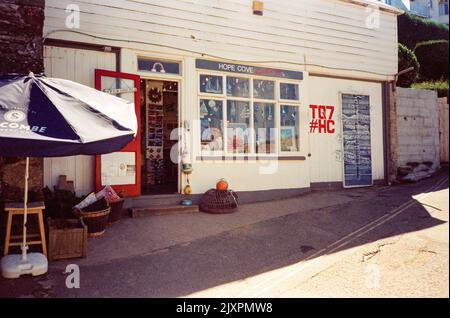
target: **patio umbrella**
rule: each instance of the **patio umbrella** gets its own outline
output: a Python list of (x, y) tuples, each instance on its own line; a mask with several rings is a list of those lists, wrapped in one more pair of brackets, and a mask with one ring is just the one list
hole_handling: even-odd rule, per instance
[(26, 229), (27, 217), (27, 204), (29, 157), (52, 157), (78, 155), (92, 155), (108, 153), (120, 150), (133, 139), (137, 131), (137, 121), (133, 103), (74, 82), (62, 79), (48, 78), (31, 73), (27, 76), (21, 75), (8, 75), (0, 76), (0, 156), (22, 156), (26, 158), (22, 255), (7, 255), (2, 260), (2, 272), (4, 276), (17, 277), (27, 272), (36, 275), (47, 272), (47, 260), (41, 253), (32, 253), (27, 257)]

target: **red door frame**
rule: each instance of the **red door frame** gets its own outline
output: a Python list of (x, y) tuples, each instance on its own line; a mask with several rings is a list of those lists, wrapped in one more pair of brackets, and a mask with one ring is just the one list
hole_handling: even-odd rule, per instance
[[(135, 152), (136, 154), (135, 160), (136, 168), (136, 184), (124, 185), (116, 185), (112, 186), (116, 192), (122, 192), (125, 197), (132, 197), (141, 195), (141, 140), (140, 131), (141, 127), (140, 116), (140, 76), (138, 75), (99, 69), (95, 69), (95, 88), (98, 90), (102, 90), (101, 83), (101, 77), (109, 77), (132, 80), (134, 81), (134, 86), (137, 90), (135, 92), (135, 114), (136, 112), (138, 126), (136, 138), (123, 148), (120, 152)], [(97, 155), (95, 162), (95, 187), (98, 192), (102, 188), (101, 181), (101, 155)]]

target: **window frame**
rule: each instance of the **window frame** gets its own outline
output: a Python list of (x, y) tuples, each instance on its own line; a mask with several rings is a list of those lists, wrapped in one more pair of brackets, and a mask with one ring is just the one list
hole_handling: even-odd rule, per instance
[[(288, 80), (280, 80), (278, 89), (279, 91), (279, 95), (277, 96), (280, 103), (293, 103), (297, 104), (301, 102), (301, 93), (300, 91), (301, 87), (300, 82), (296, 81)], [(282, 99), (281, 96), (281, 84), (293, 84), (298, 86), (298, 99), (295, 100), (291, 99)]]
[[(280, 102), (279, 107), (279, 114), (278, 112), (280, 128), (279, 129), (279, 139), (280, 139), (279, 143), (279, 147), (278, 151), (281, 155), (285, 156), (289, 156), (289, 154), (299, 154), (301, 149), (301, 134), (300, 136), (301, 130), (301, 125), (300, 127), (301, 121), (301, 106), (297, 103)], [(296, 131), (298, 135), (298, 141), (297, 139), (298, 145), (298, 150), (296, 151), (282, 151), (281, 148), (281, 106), (284, 106), (297, 107), (297, 114), (298, 126)]]
[(200, 113), (198, 113), (199, 122), (200, 126), (199, 128), (200, 138), (199, 143), (200, 141), (200, 150), (201, 154), (205, 153), (206, 155), (211, 156), (223, 155), (225, 148), (225, 134), (224, 130), (226, 119), (225, 117), (226, 113), (225, 109), (226, 105), (223, 99), (218, 98), (214, 98), (210, 96), (206, 97), (202, 97), (198, 99), (197, 108), (198, 111), (200, 111), (200, 105), (201, 100), (213, 100), (222, 102), (222, 123), (220, 129), (221, 127), (222, 135), (222, 149), (220, 150), (203, 150), (202, 147), (202, 135), (201, 124)]
[[(200, 69), (196, 69), (197, 89), (197, 110), (198, 114), (197, 118), (200, 118), (200, 101), (206, 99), (221, 100), (223, 104), (222, 109), (223, 116), (222, 129), (223, 145), (222, 150), (214, 151), (203, 150), (201, 143), (201, 128), (200, 131), (200, 142), (199, 156), (215, 156), (243, 158), (256, 156), (259, 158), (278, 156), (289, 157), (297, 157), (301, 155), (302, 145), (301, 139), (302, 135), (301, 118), (303, 104), (301, 94), (302, 84), (304, 80), (296, 80), (273, 77), (261, 76), (237, 73), (224, 72)], [(248, 137), (249, 147), (249, 153), (237, 153), (232, 151), (228, 151), (228, 125), (227, 100), (235, 101), (248, 102), (250, 107), (250, 113), (249, 126), (250, 132)], [(254, 103), (267, 103), (274, 104), (275, 151), (271, 153), (256, 153), (256, 133), (254, 129)], [(280, 131), (281, 127), (281, 105), (293, 106), (298, 108), (298, 125), (297, 129), (298, 139), (298, 151), (281, 151)], [(227, 95), (227, 77), (244, 78), (249, 79), (249, 97), (235, 97)], [(275, 83), (274, 92), (274, 99), (268, 99), (254, 98), (253, 84), (255, 79), (260, 80), (272, 81)], [(222, 94), (205, 93), (201, 91), (200, 75), (218, 76), (222, 76)], [(289, 100), (281, 99), (280, 88), (280, 83), (294, 84), (298, 86), (299, 93), (298, 100)]]

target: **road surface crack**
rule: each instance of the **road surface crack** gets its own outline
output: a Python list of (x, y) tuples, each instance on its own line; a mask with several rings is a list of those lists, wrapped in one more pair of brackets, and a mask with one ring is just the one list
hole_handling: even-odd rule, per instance
[(368, 252), (363, 254), (362, 259), (362, 261), (363, 263), (368, 261), (375, 256), (380, 253), (382, 248), (388, 245), (392, 245), (395, 243), (391, 242), (386, 243), (380, 244), (379, 244), (375, 250)]

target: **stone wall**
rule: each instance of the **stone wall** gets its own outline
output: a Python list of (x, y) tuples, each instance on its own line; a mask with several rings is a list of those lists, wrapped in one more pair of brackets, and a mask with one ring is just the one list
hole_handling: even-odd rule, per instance
[(42, 34), (44, 19), (44, 12), (45, 0), (1, 0), (0, 5), (0, 74), (5, 73), (27, 73), (31, 70), (35, 73), (43, 73), (43, 51)]
[[(36, 73), (43, 73), (43, 38), (42, 34), (43, 30), (45, 0), (0, 0), (0, 74), (13, 73), (23, 73), (27, 74), (30, 70)], [(20, 199), (23, 195), (20, 190), (23, 189), (24, 180), (25, 160), (22, 158), (0, 158), (0, 198), (13, 199)], [(30, 190), (35, 191), (40, 190), (43, 185), (43, 160), (39, 158), (32, 158), (30, 161), (30, 178), (29, 180)]]
[(439, 150), (439, 120), (438, 99), (436, 91), (424, 90), (420, 90), (401, 88), (397, 88), (396, 95), (397, 125), (397, 153), (398, 167), (403, 166), (409, 163), (430, 163), (432, 168), (436, 168), (440, 166)]

